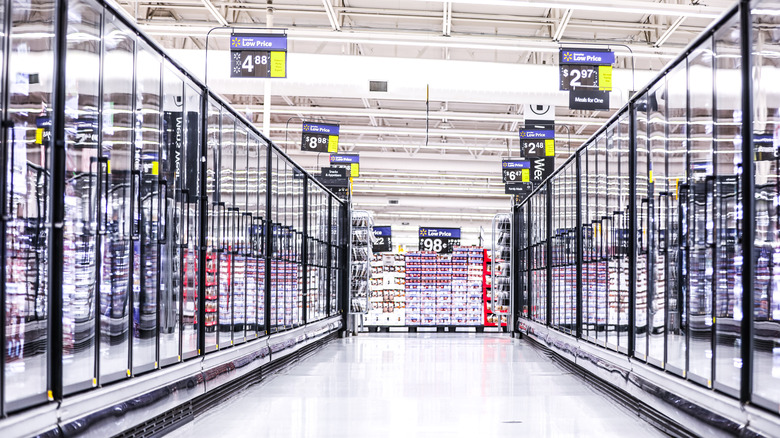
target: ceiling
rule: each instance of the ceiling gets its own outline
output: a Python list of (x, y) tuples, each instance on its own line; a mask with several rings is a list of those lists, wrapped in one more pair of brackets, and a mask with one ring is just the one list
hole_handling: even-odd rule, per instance
[[(508, 210), (510, 196), (504, 195), (499, 160), (518, 154), (518, 125), (522, 125), (524, 108), (531, 104), (556, 105), (556, 158), (558, 165), (617, 110), (630, 96), (731, 5), (733, 0), (541, 0), (469, 0), (457, 1), (415, 0), (280, 0), (270, 1), (214, 0), (134, 1), (118, 0), (118, 4), (147, 32), (247, 116), (297, 161), (313, 171), (327, 163), (327, 157), (300, 151), (301, 120), (337, 121), (341, 124), (340, 150), (361, 154), (361, 176), (354, 181), (354, 208), (373, 211), (377, 225), (393, 225), (394, 242), (416, 247), (416, 226), (462, 226), (465, 244), (476, 244), (480, 226), (488, 232), (493, 214)], [(616, 52), (615, 79), (610, 111), (569, 111), (566, 94), (558, 90), (558, 47), (579, 44), (610, 48)], [(223, 62), (228, 54), (229, 27), (284, 28), (288, 36), (288, 79), (230, 79)], [(388, 81), (388, 92), (369, 92), (369, 80)], [(208, 78), (204, 75), (208, 34)]]

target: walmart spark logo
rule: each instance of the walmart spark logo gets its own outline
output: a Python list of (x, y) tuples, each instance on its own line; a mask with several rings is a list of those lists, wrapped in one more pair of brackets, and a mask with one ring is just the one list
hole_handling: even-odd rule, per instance
[(422, 237), (426, 237), (427, 235), (428, 230), (426, 229), (421, 229), (420, 232), (420, 236)]
[(565, 52), (563, 55), (563, 60), (567, 62), (571, 62), (573, 60), (573, 56), (571, 52)]
[(502, 165), (503, 168), (507, 168), (507, 163), (505, 162), (503, 162)]
[(239, 48), (241, 45), (241, 38), (237, 37), (233, 37), (231, 40), (231, 48)]
[(525, 138), (527, 135), (526, 131), (520, 131), (519, 135), (521, 138)]

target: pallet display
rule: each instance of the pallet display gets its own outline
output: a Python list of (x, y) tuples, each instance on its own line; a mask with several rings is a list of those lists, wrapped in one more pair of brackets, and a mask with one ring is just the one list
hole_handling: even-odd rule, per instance
[(405, 273), (406, 269), (405, 258), (403, 254), (373, 254), (371, 265), (370, 295), (369, 300), (370, 307), (365, 323), (372, 326), (402, 326), (406, 325), (405, 309), (406, 305), (405, 282)]

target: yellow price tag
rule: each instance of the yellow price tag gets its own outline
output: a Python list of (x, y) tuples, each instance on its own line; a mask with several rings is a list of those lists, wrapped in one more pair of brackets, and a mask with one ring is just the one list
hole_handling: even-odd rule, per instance
[(521, 169), (521, 181), (524, 182), (530, 182), (530, 169)]
[(612, 66), (599, 66), (598, 75), (599, 91), (612, 91)]
[(152, 164), (152, 172), (151, 170), (152, 175), (159, 175), (159, 162), (157, 161), (153, 161)]
[(649, 183), (654, 183), (654, 178), (652, 169), (651, 171), (650, 169), (648, 173), (649, 179)]
[(107, 173), (109, 174), (113, 173), (111, 171), (111, 160), (107, 160)]
[(359, 177), (359, 163), (351, 163), (351, 177)]
[(43, 136), (44, 130), (43, 128), (40, 128), (36, 129), (35, 139), (35, 143), (39, 145), (42, 145), (43, 143)]
[(270, 61), (271, 65), (270, 74), (271, 77), (283, 78), (286, 77), (286, 52), (279, 52), (275, 51), (271, 52)]
[(555, 154), (555, 140), (553, 139), (546, 139), (545, 142), (545, 155), (548, 156), (554, 156)]
[(338, 149), (338, 136), (332, 135), (331, 134), (328, 138), (328, 152), (331, 153), (337, 153)]

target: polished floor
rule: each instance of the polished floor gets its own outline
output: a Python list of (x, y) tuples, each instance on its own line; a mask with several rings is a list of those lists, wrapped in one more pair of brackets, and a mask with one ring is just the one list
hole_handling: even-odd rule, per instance
[(461, 437), (475, 438), (491, 436), (542, 437), (641, 437), (664, 436), (553, 363), (529, 344), (501, 334), (430, 334), (370, 334), (334, 341), (304, 360), (261, 383), (226, 400), (222, 405), (169, 435), (181, 438), (226, 436), (231, 437)]

